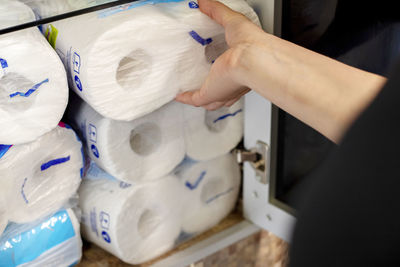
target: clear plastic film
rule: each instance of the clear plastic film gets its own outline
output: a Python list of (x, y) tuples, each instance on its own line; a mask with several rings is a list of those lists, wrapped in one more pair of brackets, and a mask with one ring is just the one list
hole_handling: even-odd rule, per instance
[[(151, 260), (173, 248), (179, 244), (213, 227), (229, 214), (235, 206), (240, 188), (240, 172), (238, 164), (229, 152), (240, 142), (243, 132), (243, 102), (240, 101), (231, 107), (213, 111), (206, 111), (202, 108), (192, 108), (176, 102), (170, 102), (154, 112), (130, 122), (117, 121), (101, 116), (76, 96), (71, 98), (71, 103), (67, 112), (69, 118), (84, 140), (85, 151), (88, 156), (83, 183), (79, 192), (79, 199), (82, 212), (82, 232), (85, 239), (98, 245), (127, 263), (138, 264)], [(195, 155), (200, 155), (201, 161), (189, 157)]]
[(180, 104), (184, 118), (184, 123), (183, 125), (186, 155), (194, 160), (203, 161), (215, 158), (229, 152), (239, 144), (243, 136), (243, 131), (244, 123), (243, 119), (244, 107), (244, 100), (240, 100), (230, 107), (223, 107), (214, 111), (209, 111), (202, 108)]
[(63, 209), (53, 213), (46, 218), (31, 223), (23, 224), (9, 224), (4, 234), (0, 236), (0, 266), (4, 267), (25, 266), (35, 267), (50, 266), (60, 266), (67, 267), (78, 263), (82, 255), (82, 243), (80, 235), (80, 225), (77, 217), (71, 209)]
[(118, 180), (97, 168), (93, 162), (79, 191), (80, 206), (82, 210), (82, 233), (84, 238), (92, 242), (130, 264), (139, 264), (155, 258), (166, 252), (181, 243), (209, 229), (219, 223), (224, 217), (230, 213), (235, 205), (240, 187), (240, 174), (239, 167), (234, 158), (230, 153), (211, 160), (203, 162), (197, 162), (187, 159), (175, 170), (156, 181), (134, 184), (129, 184)]
[[(25, 143), (33, 141), (56, 127), (64, 112), (68, 101), (68, 87), (65, 70), (58, 56), (37, 28), (37, 27), (6, 34), (0, 36), (0, 144), (8, 145)], [(9, 26), (15, 23), (24, 23), (34, 19), (34, 14), (29, 7), (17, 1), (11, 0), (0, 0), (0, 28)]]
[(88, 156), (100, 167), (113, 176), (117, 177), (125, 182), (132, 183), (144, 182), (157, 179), (171, 172), (183, 159), (185, 155), (185, 147), (183, 133), (183, 119), (181, 106), (177, 103), (172, 102), (149, 114), (129, 122), (113, 120), (102, 116), (91, 108), (88, 104), (84, 102), (77, 97), (71, 96), (71, 103), (67, 113), (70, 123), (77, 131), (85, 142), (85, 149)]
[(181, 104), (174, 101), (168, 103), (149, 114), (129, 122), (113, 120), (102, 116), (91, 108), (87, 103), (72, 95), (70, 106), (66, 114), (70, 122), (84, 141), (86, 154), (102, 169), (111, 175), (123, 181), (130, 183), (138, 183), (159, 179), (172, 171), (186, 156), (194, 160), (206, 161), (228, 153), (241, 141), (243, 134), (243, 101), (239, 101), (231, 107), (225, 107), (215, 111), (207, 111), (202, 108), (197, 108)]
[(119, 0), (18, 0), (21, 2), (26, 4), (30, 6), (35, 13), (38, 20), (60, 15), (74, 11), (96, 6), (103, 4), (110, 3), (118, 1)]
[(19, 223), (20, 224), (29, 223), (43, 218), (63, 207), (68, 207), (72, 198), (76, 197), (77, 190), (81, 182), (81, 177), (83, 173), (83, 154), (82, 145), (78, 138), (72, 129), (62, 122), (58, 127), (31, 143), (4, 147), (0, 160), (0, 220), (3, 226), (9, 222)]
[[(96, 244), (128, 263), (139, 264), (155, 258), (187, 240), (213, 227), (229, 214), (235, 206), (240, 188), (240, 173), (238, 165), (229, 153), (241, 141), (243, 134), (243, 100), (230, 107), (225, 107), (215, 111), (207, 111), (202, 108), (195, 108), (171, 101), (178, 91), (195, 89), (194, 83), (200, 86), (208, 72), (212, 63), (226, 48), (222, 29), (200, 13), (195, 2), (184, 2), (150, 5), (167, 18), (185, 25), (179, 18), (171, 15), (176, 13), (176, 9), (182, 9), (181, 14), (193, 9), (194, 14), (201, 15), (202, 19), (197, 25), (197, 32), (185, 32), (196, 46), (189, 48), (200, 56), (190, 58), (191, 64), (181, 63), (188, 59), (179, 59), (177, 65), (163, 65), (164, 75), (170, 76), (169, 69), (175, 69), (173, 79), (182, 89), (169, 92), (170, 96), (159, 102), (134, 120), (122, 121), (103, 114), (88, 99), (82, 100), (72, 95), (67, 117), (84, 140), (86, 153), (91, 160), (87, 164), (86, 180), (81, 187), (79, 193), (82, 212), (82, 232), (85, 239)], [(162, 94), (157, 92), (152, 95), (147, 92), (146, 96), (156, 97), (156, 100), (149, 98), (149, 103), (154, 104)], [(114, 107), (114, 111), (119, 107), (127, 109), (132, 106), (119, 102)], [(109, 9), (105, 14), (125, 12), (118, 9)], [(202, 43), (200, 34), (213, 36)], [(129, 103), (143, 103), (144, 95), (138, 101), (130, 100)], [(131, 63), (127, 59), (124, 71), (128, 70)], [(160, 75), (160, 80), (155, 77), (153, 85), (166, 77)], [(110, 100), (109, 96), (102, 96), (102, 102)], [(215, 27), (214, 31), (208, 31), (208, 25)], [(188, 16), (186, 21), (195, 20), (193, 16)], [(147, 74), (136, 72), (142, 78)], [(143, 108), (149, 108), (148, 104), (143, 104)], [(168, 87), (164, 87), (163, 92), (168, 91)], [(186, 48), (175, 47), (181, 51)], [(213, 45), (208, 46), (211, 38)]]
[[(43, 27), (43, 32), (60, 56), (67, 70), (71, 88), (95, 110), (102, 116), (116, 120), (130, 121), (154, 111), (173, 99), (180, 92), (199, 88), (204, 80), (212, 64), (227, 48), (224, 38), (224, 29), (199, 11), (196, 1), (172, 0), (148, 0), (135, 2), (52, 23)], [(257, 16), (244, 0), (223, 1), (238, 11), (242, 11), (258, 24)], [(48, 12), (48, 5), (39, 1), (28, 3), (39, 14)]]
[[(243, 133), (243, 101), (213, 112), (191, 107), (172, 101), (177, 93), (200, 88), (213, 63), (227, 48), (222, 27), (200, 12), (196, 1), (172, 0), (150, 0), (135, 2), (41, 26), (43, 33), (64, 64), (71, 89), (80, 97), (71, 96), (67, 115), (68, 121), (83, 140), (83, 146), (65, 123), (51, 131), (38, 134), (31, 143), (16, 145), (0, 145), (0, 231), (8, 225), (0, 240), (8, 240), (14, 236), (34, 228), (31, 221), (39, 221), (60, 209), (71, 207), (76, 200), (82, 210), (82, 232), (84, 237), (128, 263), (137, 264), (153, 259), (173, 248), (180, 243), (209, 229), (220, 222), (235, 206), (240, 188), (240, 169), (230, 152), (241, 141)], [(37, 18), (52, 16), (104, 1), (88, 1), (22, 0), (35, 11)], [(224, 3), (258, 23), (258, 18), (244, 0), (223, 0)], [(77, 248), (57, 245), (44, 255), (60, 259), (76, 259), (70, 252)], [(21, 264), (42, 266), (47, 264), (45, 256)], [(79, 189), (79, 199), (73, 196), (81, 181), (81, 173), (85, 178)], [(50, 109), (43, 116), (46, 120), (58, 112)], [(87, 155), (86, 170), (82, 168), (83, 151)], [(24, 223), (25, 227), (10, 231), (17, 223)], [(46, 103), (50, 104), (57, 101), (48, 98)], [(64, 266), (61, 262), (49, 266)], [(31, 120), (30, 125), (40, 120)], [(41, 91), (36, 89), (30, 95)], [(57, 104), (63, 112), (63, 105)]]

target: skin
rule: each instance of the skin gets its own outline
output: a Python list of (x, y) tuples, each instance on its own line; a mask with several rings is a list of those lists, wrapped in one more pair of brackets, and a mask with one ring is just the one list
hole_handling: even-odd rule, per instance
[(253, 90), (279, 107), (312, 127), (333, 141), (338, 143), (343, 135), (351, 124), (376, 96), (386, 81), (384, 77), (349, 66), (274, 36), (265, 32), (242, 15), (233, 11), (221, 3), (213, 0), (199, 0), (200, 10), (225, 28), (225, 37), (230, 48), (215, 61), (206, 80), (200, 89), (178, 95), (175, 100), (183, 103), (212, 110), (225, 106), (230, 106), (251, 90)]

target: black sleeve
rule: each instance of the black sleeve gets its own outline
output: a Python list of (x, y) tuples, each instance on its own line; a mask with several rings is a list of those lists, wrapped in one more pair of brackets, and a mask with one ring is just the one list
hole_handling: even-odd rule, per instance
[(366, 111), (361, 115), (348, 132), (337, 149), (316, 173), (311, 178), (312, 184), (307, 190), (307, 194), (303, 195), (290, 251), (290, 263), (291, 267), (308, 266), (400, 266), (400, 86), (400, 65), (398, 65), (387, 83), (381, 92)]

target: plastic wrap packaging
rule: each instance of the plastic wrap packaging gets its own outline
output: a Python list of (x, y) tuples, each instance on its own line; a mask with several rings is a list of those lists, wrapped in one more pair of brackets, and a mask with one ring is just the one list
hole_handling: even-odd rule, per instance
[(181, 104), (173, 101), (145, 116), (129, 122), (117, 121), (103, 117), (78, 98), (71, 95), (72, 102), (67, 113), (71, 123), (84, 139), (86, 151), (89, 156), (98, 166), (111, 175), (129, 183), (137, 183), (157, 179), (166, 175), (180, 163), (186, 154), (190, 159), (203, 161), (212, 159), (228, 153), (238, 145), (243, 135), (243, 101), (239, 101), (231, 107), (225, 107), (212, 112), (204, 109)]
[(71, 266), (79, 262), (82, 254), (82, 243), (80, 235), (80, 227), (78, 219), (71, 209), (58, 211), (48, 218), (29, 224), (10, 224), (7, 228), (4, 234), (0, 236), (0, 266), (4, 267), (25, 266), (33, 267), (54, 266), (66, 267)]
[(82, 9), (90, 7), (116, 1), (114, 0), (17, 0), (30, 6), (36, 14), (38, 18), (43, 19)]
[(7, 206), (3, 193), (0, 193), (0, 235), (2, 234), (8, 223), (7, 212)]
[(244, 125), (243, 118), (243, 108), (244, 101), (241, 100), (230, 107), (223, 107), (214, 111), (208, 111), (203, 108), (186, 105), (182, 105), (184, 120), (184, 129), (186, 152), (187, 156), (195, 160), (204, 161), (220, 156), (227, 153), (237, 146), (243, 136), (243, 129)]
[(129, 122), (111, 120), (102, 116), (95, 111), (87, 104), (83, 102), (77, 97), (72, 97), (72, 101), (71, 108), (69, 108), (68, 115), (72, 123), (79, 131), (85, 141), (87, 154), (99, 166), (108, 173), (126, 182), (133, 183), (143, 182), (160, 178), (171, 172), (183, 159), (185, 155), (185, 148), (183, 134), (183, 120), (181, 107), (178, 103), (172, 102), (145, 116)]
[(176, 174), (185, 188), (185, 194), (188, 199), (184, 214), (182, 217), (182, 230), (186, 233), (200, 233), (209, 229), (217, 224), (231, 212), (236, 202), (239, 193), (241, 177), (239, 167), (235, 159), (231, 154), (227, 154), (208, 161), (201, 162), (197, 162), (189, 160), (185, 160), (176, 170)]
[(81, 176), (83, 172), (83, 160), (82, 145), (74, 131), (64, 124), (60, 123), (58, 127), (31, 143), (19, 145), (4, 147), (2, 155), (0, 157), (0, 192), (6, 205), (6, 208), (1, 217), (1, 221), (9, 221), (17, 223), (26, 223), (34, 221), (50, 214), (64, 206), (76, 193), (81, 181)]
[(76, 10), (73, 5), (70, 4), (69, 0), (17, 0), (27, 5), (35, 12), (37, 19), (43, 19), (69, 12)]
[[(195, 1), (172, 0), (152, 0), (135, 2), (53, 23), (44, 27), (44, 33), (55, 48), (65, 64), (69, 76), (70, 84), (74, 91), (103, 116), (117, 120), (129, 121), (149, 113), (170, 101), (180, 92), (199, 88), (204, 80), (213, 62), (226, 48), (223, 28), (198, 10), (198, 5)], [(253, 19), (257, 17), (243, 0), (233, 0), (224, 2), (250, 14)], [(38, 14), (45, 13), (46, 5), (41, 6), (39, 2), (35, 2), (34, 9)]]
[(196, 162), (189, 160), (184, 160), (180, 166), (170, 174), (156, 181), (137, 184), (128, 184), (117, 179), (95, 167), (94, 163), (89, 170), (79, 192), (79, 199), (82, 212), (82, 233), (84, 238), (94, 243), (130, 264), (139, 264), (152, 259), (166, 252), (187, 239), (207, 230), (220, 222), (233, 208), (236, 202), (240, 186), (240, 173), (238, 165), (231, 154), (227, 154), (207, 162)]
[(182, 210), (182, 198), (183, 188), (175, 176), (167, 176), (155, 182), (137, 185), (132, 185), (102, 178), (94, 180), (88, 179), (83, 182), (79, 192), (80, 200), (80, 206), (82, 210), (82, 233), (84, 238), (94, 243), (128, 263), (135, 264), (149, 260), (172, 248), (180, 232), (181, 226), (180, 221)]
[[(65, 69), (57, 55), (36, 27), (7, 34), (0, 36), (0, 144), (20, 144), (30, 142), (55, 128), (64, 113), (68, 99), (68, 87)], [(27, 6), (15, 0), (0, 0), (0, 29), (17, 24), (34, 21), (35, 17), (31, 9)]]

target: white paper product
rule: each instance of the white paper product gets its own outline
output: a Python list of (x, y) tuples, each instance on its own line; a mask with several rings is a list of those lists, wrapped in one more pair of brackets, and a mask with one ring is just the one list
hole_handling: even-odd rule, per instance
[(82, 253), (82, 242), (80, 236), (80, 226), (77, 218), (71, 209), (61, 210), (50, 217), (42, 221), (31, 224), (22, 225), (14, 224), (10, 224), (3, 236), (0, 237), (0, 265), (3, 267), (26, 266), (32, 267), (53, 266), (71, 266), (80, 260)]
[[(6, 202), (5, 201), (4, 196), (1, 192), (0, 195), (0, 237), (6, 227), (8, 223), (7, 210)], [(3, 186), (1, 182), (0, 180), (0, 186)]]
[(68, 113), (74, 124), (80, 131), (86, 142), (86, 147), (87, 153), (92, 160), (105, 171), (117, 178), (127, 182), (140, 182), (157, 179), (164, 176), (170, 172), (183, 160), (185, 153), (185, 149), (182, 126), (183, 120), (180, 104), (173, 102), (169, 103), (161, 108), (145, 116), (129, 122), (117, 121), (103, 117), (92, 109), (89, 105), (80, 101), (75, 101)]
[(30, 8), (23, 4), (17, 1), (9, 0), (0, 0), (0, 9), (1, 13), (0, 18), (0, 29), (4, 29), (10, 27), (15, 26), (21, 23), (25, 23), (30, 22), (35, 20), (35, 16)]
[(200, 107), (194, 107), (187, 105), (183, 105), (185, 142), (186, 150), (186, 154), (192, 159), (200, 161), (208, 160), (222, 155), (227, 153), (237, 146), (243, 136), (243, 102), (242, 100), (229, 107), (224, 107), (215, 111), (208, 111)]
[[(68, 87), (65, 70), (59, 58), (36, 27), (7, 34), (0, 36), (0, 144), (18, 144), (30, 142), (56, 127), (64, 112), (68, 101)], [(20, 23), (33, 21), (35, 17), (29, 7), (17, 1), (11, 1), (1, 0), (0, 9), (0, 28)]]
[(10, 146), (8, 150), (0, 159), (0, 177), (1, 183), (6, 185), (0, 191), (5, 197), (8, 208), (8, 219), (13, 222), (20, 223), (25, 223), (33, 221), (48, 215), (57, 210), (67, 203), (70, 198), (75, 194), (80, 184), (83, 171), (83, 162), (82, 145), (73, 131), (62, 123), (57, 128), (42, 136), (34, 142), (21, 145)]
[(152, 5), (145, 4), (141, 1), (128, 4), (52, 23), (46, 27), (45, 34), (56, 49), (63, 61), (69, 74), (71, 88), (101, 115), (117, 120), (129, 121), (149, 113), (174, 99), (180, 88), (179, 80), (175, 79), (177, 71), (177, 65), (182, 62), (182, 58), (188, 55), (187, 51), (191, 49), (190, 44), (189, 28), (185, 25), (181, 25), (161, 12)]
[(200, 88), (202, 84), (205, 80), (208, 74), (212, 64), (227, 48), (225, 40), (223, 27), (212, 20), (200, 11), (196, 2), (187, 0), (175, 3), (168, 3), (156, 5), (162, 12), (173, 18), (176, 22), (186, 26), (190, 29), (185, 33), (188, 37), (191, 49), (187, 51), (188, 54), (184, 57), (177, 67), (177, 73), (180, 84), (181, 91), (189, 91)]
[(110, 2), (114, 2), (116, 0), (18, 0), (24, 3), (31, 7), (35, 13), (42, 19), (81, 9)]
[[(182, 62), (179, 65), (179, 70), (176, 72), (180, 74), (181, 88), (184, 92), (200, 88), (207, 76), (213, 62), (223, 53), (227, 50), (228, 46), (225, 40), (225, 33), (224, 28), (199, 10), (198, 1), (186, 0), (172, 3), (161, 3), (155, 6), (181, 24), (186, 25), (190, 28), (189, 34), (191, 38), (189, 38), (191, 48), (188, 52), (188, 55), (182, 58)], [(258, 17), (252, 8), (243, 0), (223, 0), (222, 2), (234, 10), (245, 15), (252, 21), (258, 25), (260, 25)]]
[(186, 203), (182, 226), (185, 233), (197, 233), (205, 231), (219, 223), (225, 217), (231, 212), (235, 205), (240, 187), (240, 173), (239, 166), (232, 154), (228, 154), (209, 161), (199, 162), (195, 162), (187, 160), (178, 168), (176, 174), (180, 179), (182, 184), (184, 184), (186, 197), (191, 200)]
[(138, 185), (131, 185), (108, 179), (84, 179), (79, 191), (80, 206), (82, 210), (82, 233), (83, 237), (130, 264), (138, 264), (156, 257), (160, 255), (173, 247), (175, 241), (179, 235), (181, 229), (182, 199), (183, 188), (176, 176), (168, 176), (156, 181)]
[(21, 2), (29, 6), (34, 11), (38, 18), (42, 19), (70, 12), (76, 9), (68, 0), (18, 0)]

